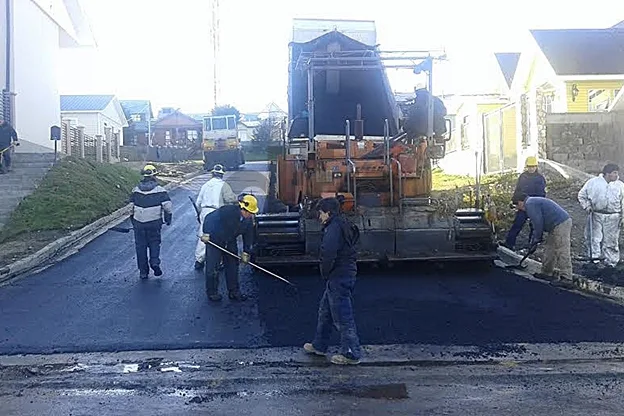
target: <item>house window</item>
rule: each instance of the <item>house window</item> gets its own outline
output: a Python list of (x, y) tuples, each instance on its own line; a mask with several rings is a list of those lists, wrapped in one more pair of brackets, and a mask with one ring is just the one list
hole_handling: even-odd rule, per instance
[(195, 130), (188, 130), (187, 133), (187, 139), (191, 141), (197, 141), (198, 137), (198, 132)]
[(169, 146), (171, 143), (171, 133), (168, 129), (166, 132), (165, 130), (165, 146)]
[(609, 90), (601, 89), (592, 89), (588, 91), (588, 110), (591, 112), (598, 112), (607, 110), (611, 101), (611, 96)]
[(132, 114), (131, 116), (131, 120), (134, 122), (138, 122), (142, 121), (142, 115), (140, 114)]
[(553, 113), (553, 106), (555, 99), (554, 93), (545, 93), (543, 96), (543, 111), (548, 114)]

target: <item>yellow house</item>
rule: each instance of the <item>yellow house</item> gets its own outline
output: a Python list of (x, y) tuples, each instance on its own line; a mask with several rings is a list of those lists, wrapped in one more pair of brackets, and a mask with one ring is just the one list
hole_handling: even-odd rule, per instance
[[(546, 138), (546, 114), (553, 113), (609, 111), (616, 101), (624, 84), (624, 28), (617, 25), (606, 29), (576, 29), (534, 30), (530, 31), (532, 44), (518, 56), (516, 68), (512, 72), (514, 59), (508, 53), (506, 67), (499, 61), (502, 73), (509, 82), (509, 93), (511, 100), (515, 103), (517, 128), (515, 130), (517, 141), (516, 154), (518, 170), (526, 157), (544, 154)], [(513, 168), (513, 163), (505, 163), (505, 168)]]
[(565, 91), (565, 112), (581, 112), (607, 111), (624, 84), (624, 29), (614, 28), (605, 29), (547, 30), (533, 30), (531, 33), (541, 51), (556, 75), (557, 81), (563, 82)]
[(483, 116), (503, 107), (510, 102), (505, 95), (496, 92), (488, 93), (463, 94), (442, 96), (449, 111), (449, 118), (452, 118), (452, 138), (447, 147), (447, 156), (438, 164), (449, 173), (468, 175), (474, 175), (477, 164), (482, 167), (484, 162), (482, 156), (484, 151), (483, 130)]

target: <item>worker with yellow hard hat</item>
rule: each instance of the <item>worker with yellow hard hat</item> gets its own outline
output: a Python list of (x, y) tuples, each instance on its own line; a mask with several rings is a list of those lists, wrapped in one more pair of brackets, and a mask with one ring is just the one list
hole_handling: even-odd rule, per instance
[(151, 268), (156, 276), (162, 276), (160, 255), (161, 241), (161, 231), (163, 222), (170, 226), (172, 219), (172, 203), (168, 193), (156, 180), (157, 170), (153, 164), (146, 164), (141, 172), (143, 179), (133, 190), (130, 201), (132, 205), (131, 218), (133, 224), (137, 262), (141, 279), (147, 279)]
[(225, 205), (205, 216), (203, 220), (203, 233), (201, 240), (206, 244), (205, 265), (206, 293), (211, 301), (219, 301), (223, 299), (219, 292), (219, 275), (217, 267), (223, 259), (225, 269), (226, 283), (230, 300), (243, 301), (247, 299), (246, 295), (242, 294), (240, 290), (237, 259), (224, 253), (218, 248), (214, 244), (234, 254), (238, 253), (237, 238), (240, 234), (243, 238), (243, 252), (240, 259), (244, 264), (249, 262), (254, 233), (254, 215), (259, 212), (258, 201), (253, 195), (244, 194), (239, 196), (237, 205)]
[[(525, 171), (519, 177), (512, 199), (515, 200), (518, 195), (524, 194), (530, 197), (546, 197), (546, 179), (538, 170), (538, 159), (534, 156), (528, 156), (525, 162)], [(507, 235), (506, 240), (503, 245), (509, 249), (513, 250), (516, 244), (516, 240), (528, 218), (526, 212), (517, 209), (515, 219)], [(531, 235), (532, 233), (532, 224), (531, 226)]]

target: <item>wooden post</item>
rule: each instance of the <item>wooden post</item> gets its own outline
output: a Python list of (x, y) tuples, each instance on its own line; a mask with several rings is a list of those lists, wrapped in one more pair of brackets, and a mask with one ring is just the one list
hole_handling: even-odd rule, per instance
[(78, 141), (78, 145), (80, 157), (84, 159), (85, 157), (85, 132), (84, 134), (85, 127), (83, 126), (79, 126), (77, 127), (78, 131), (78, 138), (77, 136)]
[(64, 142), (66, 155), (71, 156), (72, 152), (72, 147), (71, 149), (72, 141), (72, 137), (71, 132), (67, 123), (63, 122), (62, 125), (61, 129), (62, 133), (62, 138)]
[(96, 137), (96, 148), (95, 150), (96, 154), (96, 162), (98, 162), (102, 163), (103, 161), (103, 136), (98, 134), (98, 135), (94, 136)]
[(111, 144), (112, 139), (108, 139), (110, 140), (107, 140), (105, 149), (106, 153), (106, 161), (109, 163), (113, 163), (112, 158), (112, 142)]

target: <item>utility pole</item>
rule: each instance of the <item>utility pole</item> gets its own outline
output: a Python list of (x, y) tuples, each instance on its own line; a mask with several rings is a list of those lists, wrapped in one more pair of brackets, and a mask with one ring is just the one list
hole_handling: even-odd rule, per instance
[(219, 29), (219, 0), (210, 0), (210, 6), (212, 19), (211, 30), (211, 41), (213, 49), (213, 93), (214, 107), (218, 106), (219, 84), (218, 70), (220, 50)]

